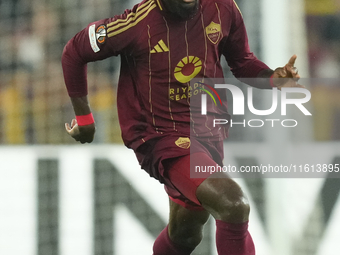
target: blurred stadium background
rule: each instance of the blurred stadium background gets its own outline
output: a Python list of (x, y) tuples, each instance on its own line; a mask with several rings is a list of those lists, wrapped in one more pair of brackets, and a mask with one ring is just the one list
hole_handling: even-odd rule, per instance
[[(88, 71), (90, 100), (98, 127), (94, 145), (77, 146), (64, 131), (64, 123), (70, 121), (74, 115), (64, 86), (60, 60), (64, 45), (77, 32), (93, 21), (118, 14), (140, 1), (132, 0), (0, 0), (0, 254), (6, 255), (102, 255), (151, 254), (152, 241), (167, 223), (168, 205), (167, 198), (161, 186), (140, 170), (132, 152), (124, 148), (121, 142), (116, 110), (116, 90), (120, 59), (114, 58), (89, 65)], [(260, 165), (264, 151), (275, 164), (287, 163), (293, 157), (303, 164), (309, 163), (340, 164), (340, 0), (266, 0), (256, 1), (236, 0), (242, 11), (246, 24), (251, 47), (257, 56), (273, 68), (284, 65), (293, 53), (298, 54), (297, 66), (305, 84), (312, 93), (312, 100), (308, 106), (314, 116), (307, 118), (289, 113), (292, 118), (299, 119), (299, 126), (294, 129), (261, 129), (233, 128), (226, 146), (226, 160), (236, 165)], [(238, 180), (247, 192), (252, 203), (251, 228), (259, 255), (333, 255), (339, 253), (340, 222), (339, 179), (267, 179), (256, 178)], [(205, 229), (205, 239), (195, 253), (205, 255), (216, 254), (214, 247), (214, 224), (211, 220)], [(265, 105), (268, 92), (255, 92), (255, 105)], [(231, 76), (228, 66), (224, 66), (227, 77)]]

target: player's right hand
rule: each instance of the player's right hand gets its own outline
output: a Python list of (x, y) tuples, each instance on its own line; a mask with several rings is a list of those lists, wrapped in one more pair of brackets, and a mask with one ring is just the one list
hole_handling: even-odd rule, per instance
[(90, 143), (93, 141), (95, 132), (95, 123), (88, 125), (82, 126), (78, 126), (76, 119), (73, 119), (70, 126), (69, 123), (65, 123), (65, 128), (68, 134), (76, 140), (83, 144), (86, 143)]

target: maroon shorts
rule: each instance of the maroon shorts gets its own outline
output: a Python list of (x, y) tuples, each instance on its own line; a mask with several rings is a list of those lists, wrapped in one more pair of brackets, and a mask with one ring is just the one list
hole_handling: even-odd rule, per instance
[[(206, 140), (190, 139), (190, 146), (179, 146), (178, 140), (182, 138), (180, 137), (168, 136), (150, 140), (138, 148), (135, 152), (142, 168), (152, 176), (164, 184), (165, 189), (171, 200), (183, 206), (188, 209), (195, 210), (203, 210), (196, 196), (197, 187), (210, 175), (205, 174), (196, 178), (190, 178), (190, 161), (194, 162), (198, 165), (212, 165), (217, 164), (222, 165), (223, 153), (223, 141), (218, 141), (214, 142)], [(188, 137), (183, 140), (188, 142)]]

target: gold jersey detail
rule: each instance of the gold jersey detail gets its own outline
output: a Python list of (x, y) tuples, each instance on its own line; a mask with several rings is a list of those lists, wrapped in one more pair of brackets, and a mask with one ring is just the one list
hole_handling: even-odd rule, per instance
[(238, 5), (235, 0), (233, 0), (234, 3), (241, 15), (242, 17), (242, 13)]
[(136, 12), (132, 12), (127, 15), (125, 19), (118, 19), (112, 22), (107, 24), (108, 29), (109, 28), (113, 26), (117, 26), (119, 23), (123, 24), (123, 25), (128, 23), (130, 19), (141, 13), (148, 8), (151, 3), (152, 5), (153, 0), (150, 0), (141, 5), (137, 8)]
[[(122, 23), (118, 23), (118, 24), (111, 27), (107, 30), (108, 34), (108, 37), (111, 37), (119, 34), (123, 32), (136, 25), (148, 15), (153, 9), (157, 7), (157, 5), (153, 2), (155, 1), (151, 1), (149, 5), (141, 10), (136, 12), (137, 13), (131, 13), (134, 14), (130, 16), (126, 21)], [(108, 24), (111, 25), (112, 23)]]
[(162, 9), (163, 11), (163, 9), (159, 1), (160, 0), (157, 0), (158, 5), (161, 11)]
[(176, 145), (181, 148), (186, 149), (190, 148), (191, 143), (190, 138), (186, 137), (182, 137), (178, 138), (175, 142)]
[(158, 43), (150, 52), (150, 53), (154, 53), (169, 52), (169, 49), (166, 45), (162, 39), (158, 42)]

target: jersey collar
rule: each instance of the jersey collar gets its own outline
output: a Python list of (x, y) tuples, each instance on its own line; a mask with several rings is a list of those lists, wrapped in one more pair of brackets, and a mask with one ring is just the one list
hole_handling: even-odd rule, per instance
[(162, 5), (161, 0), (154, 0), (156, 1), (158, 6), (161, 11), (163, 11), (164, 7)]

